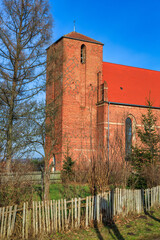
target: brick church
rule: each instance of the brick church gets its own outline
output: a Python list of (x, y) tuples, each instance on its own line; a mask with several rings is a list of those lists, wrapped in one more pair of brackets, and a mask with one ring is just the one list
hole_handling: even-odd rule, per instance
[(111, 162), (113, 154), (120, 154), (124, 157), (131, 149), (131, 145), (136, 143), (136, 127), (142, 127), (141, 118), (142, 114), (146, 114), (147, 110), (147, 99), (151, 99), (153, 112), (157, 118), (157, 130), (160, 131), (160, 96), (159, 92), (160, 86), (160, 72), (151, 70), (115, 64), (107, 62), (103, 62), (103, 43), (100, 42), (76, 32), (72, 32), (63, 36), (50, 46), (47, 50), (47, 60), (48, 64), (47, 73), (47, 79), (48, 83), (46, 93), (46, 100), (48, 103), (53, 101), (57, 104), (58, 108), (54, 122), (55, 126), (54, 137), (55, 135), (55, 143), (53, 151), (51, 153), (51, 159), (55, 165), (54, 171), (62, 168), (63, 161), (67, 153), (71, 156), (73, 160), (90, 161), (91, 155), (97, 153), (98, 149), (103, 149), (107, 154), (108, 158)]

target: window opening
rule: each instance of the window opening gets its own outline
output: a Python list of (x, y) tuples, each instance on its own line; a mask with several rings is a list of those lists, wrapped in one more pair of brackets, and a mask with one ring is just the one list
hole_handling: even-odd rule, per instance
[(126, 161), (131, 153), (132, 147), (132, 122), (130, 118), (129, 117), (126, 119), (125, 126), (125, 149)]
[(53, 155), (53, 159), (52, 164), (53, 162), (52, 172), (55, 172), (56, 170), (56, 161), (54, 153)]
[(86, 47), (83, 43), (81, 46), (81, 63), (83, 63), (83, 65), (86, 61)]

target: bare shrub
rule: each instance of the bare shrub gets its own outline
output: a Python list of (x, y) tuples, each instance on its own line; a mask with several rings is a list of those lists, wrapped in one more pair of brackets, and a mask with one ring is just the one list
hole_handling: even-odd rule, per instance
[(125, 154), (123, 148), (123, 144), (121, 140), (121, 137), (117, 134), (114, 139), (113, 143), (110, 144), (110, 151), (108, 155), (108, 149), (106, 148), (101, 149), (97, 151), (97, 154), (92, 154), (92, 157), (89, 169), (89, 176), (88, 180), (92, 193), (98, 192), (102, 192), (111, 189), (109, 188), (122, 187), (126, 187), (127, 183), (127, 180), (131, 172), (131, 168), (130, 163), (128, 163), (125, 159)]
[(88, 175), (90, 167), (90, 162), (85, 157), (81, 157), (80, 160), (75, 162), (74, 169), (74, 182), (80, 184), (84, 184), (88, 183)]
[(23, 162), (20, 162), (16, 161), (12, 163), (12, 169), (15, 170), (11, 173), (5, 173), (1, 174), (0, 181), (1, 188), (0, 189), (0, 207), (5, 206), (11, 205), (15, 205), (16, 204), (21, 206), (25, 201), (31, 202), (33, 199), (35, 190), (33, 185), (31, 181), (23, 178), (26, 172), (30, 172), (32, 169), (32, 165), (27, 162), (21, 163)]
[(147, 165), (144, 166), (141, 172), (142, 174), (142, 178), (143, 176), (145, 180), (146, 178), (147, 187), (150, 188), (154, 187), (158, 185), (160, 185), (160, 167), (159, 165), (151, 164), (149, 166)]

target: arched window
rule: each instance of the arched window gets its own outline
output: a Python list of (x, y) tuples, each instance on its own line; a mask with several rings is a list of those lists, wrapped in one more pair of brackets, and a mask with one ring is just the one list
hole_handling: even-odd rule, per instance
[(55, 172), (56, 170), (56, 162), (55, 155), (53, 153), (53, 158), (52, 162), (53, 166), (52, 168), (52, 172)]
[(81, 46), (81, 63), (83, 63), (83, 65), (86, 61), (86, 47), (83, 43)]
[(126, 159), (127, 159), (131, 152), (132, 148), (131, 149), (132, 143), (132, 123), (131, 118), (128, 117), (125, 122), (125, 151)]

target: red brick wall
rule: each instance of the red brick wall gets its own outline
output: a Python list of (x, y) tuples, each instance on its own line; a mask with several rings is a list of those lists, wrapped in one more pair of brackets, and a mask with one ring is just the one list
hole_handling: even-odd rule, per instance
[(47, 73), (46, 94), (46, 102), (47, 106), (51, 103), (54, 107), (55, 111), (52, 112), (51, 120), (53, 124), (51, 125), (50, 119), (46, 120), (49, 122), (49, 126), (51, 130), (50, 134), (47, 134), (46, 143), (47, 153), (49, 156), (51, 162), (53, 158), (53, 154), (57, 155), (56, 156), (56, 170), (59, 170), (61, 168), (62, 148), (62, 115), (63, 93), (62, 85), (63, 71), (63, 41), (59, 41), (58, 43), (51, 45), (47, 51)]
[[(48, 49), (48, 58), (47, 81), (51, 80), (49, 84), (47, 84), (46, 98), (48, 103), (54, 100), (58, 109), (55, 120), (55, 137), (56, 143), (51, 152), (51, 158), (53, 154), (55, 154), (56, 162), (56, 170), (60, 170), (68, 150), (73, 160), (79, 160), (83, 159), (89, 160), (92, 151), (96, 151), (99, 145), (107, 151), (108, 137), (108, 126), (109, 128), (109, 146), (110, 159), (113, 159), (115, 152), (119, 156), (121, 155), (118, 160), (125, 154), (125, 121), (128, 116), (133, 120), (133, 133), (135, 132), (136, 127), (141, 127), (141, 120), (142, 114), (148, 113), (146, 108), (115, 105), (108, 105), (108, 89), (106, 81), (102, 87), (102, 65), (103, 45), (71, 39), (63, 38)], [(86, 49), (86, 64), (81, 64), (81, 45), (85, 43)], [(157, 118), (158, 130), (160, 130), (160, 110), (153, 109), (153, 112)], [(133, 144), (137, 141), (137, 135), (133, 134)], [(102, 94), (101, 87), (104, 89), (104, 94)], [(97, 104), (97, 90), (99, 97)], [(99, 80), (97, 80), (97, 75), (99, 72)], [(50, 147), (50, 142), (48, 145), (48, 150)], [(109, 111), (109, 120), (108, 117), (108, 109)]]
[[(64, 156), (67, 151), (67, 146), (71, 157), (75, 160), (85, 157), (87, 159), (91, 158), (90, 157), (91, 148), (95, 148), (96, 143), (97, 125), (97, 112), (96, 108), (97, 98), (97, 74), (99, 71), (102, 72), (102, 45), (86, 42), (75, 40), (68, 39), (64, 39), (64, 58), (65, 60), (63, 66), (63, 86), (64, 90), (63, 97), (63, 111), (62, 116), (63, 120), (63, 136), (62, 151), (63, 155), (62, 160), (64, 160)], [(81, 63), (81, 45), (85, 43), (86, 49), (86, 63), (84, 64)]]
[[(121, 151), (121, 153), (125, 154), (125, 121), (127, 117), (130, 117), (132, 121), (132, 141), (133, 145), (138, 142), (138, 137), (136, 134), (136, 128), (143, 128), (142, 123), (142, 114), (147, 114), (147, 108), (119, 105), (114, 105), (110, 104), (109, 107), (109, 132), (110, 158), (115, 157), (110, 155), (114, 155), (114, 152)], [(99, 118), (98, 126), (104, 126), (100, 128), (102, 132), (103, 131), (102, 137), (103, 136), (104, 147), (107, 152), (108, 131), (108, 103), (103, 103), (98, 106)], [(157, 119), (157, 130), (160, 134), (160, 109), (154, 109), (152, 110), (154, 115)], [(104, 119), (103, 116), (103, 112), (104, 114)]]

